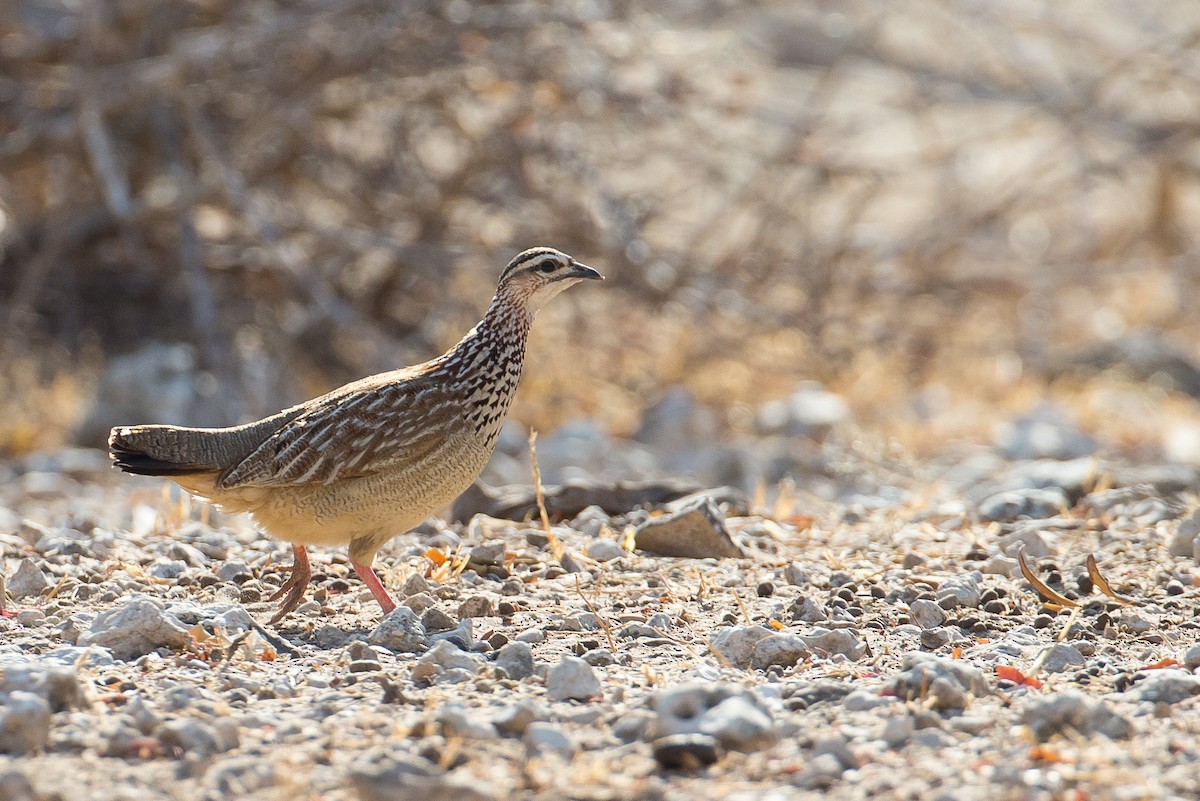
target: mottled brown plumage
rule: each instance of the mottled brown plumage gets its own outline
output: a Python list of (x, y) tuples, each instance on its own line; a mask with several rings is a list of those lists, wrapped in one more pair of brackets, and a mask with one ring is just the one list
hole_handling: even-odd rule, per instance
[(250, 513), (271, 536), (293, 543), (293, 573), (271, 600), (284, 597), (273, 624), (299, 605), (310, 576), (306, 544), (349, 544), (353, 566), (387, 613), (396, 606), (370, 566), (377, 551), (390, 538), (409, 529), (449, 503), (475, 480), (489, 459), (520, 378), (528, 332), (537, 309), (563, 289), (581, 280), (603, 278), (597, 271), (550, 247), (521, 252), (504, 270), (487, 314), (455, 347), (430, 362), (365, 378), (259, 421), (231, 428), (207, 429), (152, 425), (113, 428), (108, 442), (115, 465), (126, 472), (168, 477), (189, 491), (231, 511)]

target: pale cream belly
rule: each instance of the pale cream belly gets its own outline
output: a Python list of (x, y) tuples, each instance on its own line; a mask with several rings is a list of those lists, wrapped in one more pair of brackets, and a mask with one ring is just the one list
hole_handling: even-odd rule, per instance
[(329, 485), (315, 484), (261, 488), (250, 487), (208, 494), (213, 501), (233, 511), (248, 511), (266, 532), (278, 539), (305, 545), (341, 545), (358, 538), (369, 537), (380, 542), (409, 530), (448, 505), (474, 481), (490, 457), (490, 450), (469, 441), (451, 442), (419, 462), (400, 468), (386, 469), (361, 478), (341, 479)]

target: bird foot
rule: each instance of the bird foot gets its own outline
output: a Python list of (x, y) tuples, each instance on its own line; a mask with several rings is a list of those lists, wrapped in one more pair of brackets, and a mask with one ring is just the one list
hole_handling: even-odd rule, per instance
[(268, 621), (268, 625), (275, 625), (300, 604), (311, 578), (311, 569), (306, 550), (303, 546), (293, 545), (294, 560), (291, 573), (286, 581), (269, 597), (267, 601), (274, 601), (283, 598), (275, 615)]

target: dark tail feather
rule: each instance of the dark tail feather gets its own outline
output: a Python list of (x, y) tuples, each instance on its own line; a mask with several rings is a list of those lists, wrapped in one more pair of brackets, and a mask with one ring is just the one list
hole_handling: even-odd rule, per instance
[(110, 433), (109, 442), (110, 454), (116, 467), (128, 473), (153, 476), (172, 476), (211, 472), (219, 468), (215, 465), (186, 458), (182, 440), (187, 430), (164, 426), (115, 427)]

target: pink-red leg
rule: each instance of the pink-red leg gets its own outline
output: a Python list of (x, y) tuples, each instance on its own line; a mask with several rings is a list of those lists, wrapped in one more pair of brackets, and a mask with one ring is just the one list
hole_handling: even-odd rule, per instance
[(311, 568), (306, 549), (301, 545), (292, 545), (294, 560), (290, 576), (267, 600), (274, 601), (283, 598), (278, 610), (267, 625), (275, 625), (300, 604), (311, 577)]
[(370, 590), (385, 614), (392, 612), (396, 607), (396, 605), (369, 563), (359, 563), (351, 560), (351, 564), (357, 574)]

